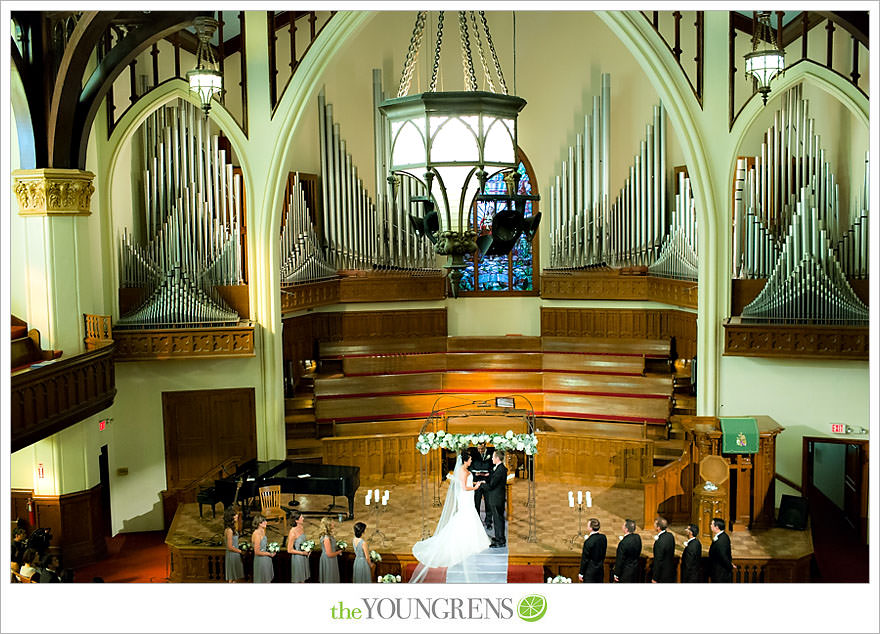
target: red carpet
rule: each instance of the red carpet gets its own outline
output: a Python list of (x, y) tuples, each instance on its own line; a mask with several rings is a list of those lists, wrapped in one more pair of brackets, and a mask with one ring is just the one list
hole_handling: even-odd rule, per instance
[[(544, 581), (543, 572), (543, 567), (536, 565), (509, 565), (508, 571), (507, 583), (541, 583)], [(424, 583), (445, 583), (445, 568), (431, 569), (426, 576)], [(407, 565), (405, 572), (404, 579), (407, 580), (411, 577), (417, 565), (413, 563)]]
[(121, 533), (112, 538), (107, 538), (107, 557), (98, 562), (74, 570), (74, 582), (92, 582), (95, 577), (101, 577), (104, 582), (121, 583), (135, 583), (166, 582), (168, 550), (164, 542), (165, 536), (165, 531)]

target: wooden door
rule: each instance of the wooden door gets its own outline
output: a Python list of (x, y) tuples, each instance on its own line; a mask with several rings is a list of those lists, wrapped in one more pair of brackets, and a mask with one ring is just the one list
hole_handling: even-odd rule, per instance
[(255, 403), (255, 388), (237, 388), (231, 389), (166, 392), (162, 393), (165, 440), (167, 490), (174, 490), (185, 486), (228, 458), (238, 456), (245, 460), (256, 458)]
[(853, 528), (857, 530), (861, 539), (866, 543), (867, 539), (867, 476), (868, 472), (867, 465), (867, 445), (860, 443), (847, 443), (845, 455), (844, 492), (844, 518)]

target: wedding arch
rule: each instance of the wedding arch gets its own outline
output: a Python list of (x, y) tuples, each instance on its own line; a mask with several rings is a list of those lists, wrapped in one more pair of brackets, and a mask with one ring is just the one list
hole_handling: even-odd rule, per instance
[[(430, 415), (421, 428), (415, 447), (421, 453), (420, 486), (420, 499), (422, 519), (422, 540), (430, 536), (428, 512), (429, 504), (435, 508), (441, 507), (440, 488), (446, 477), (446, 469), (442, 458), (443, 450), (459, 452), (465, 448), (483, 442), (505, 452), (505, 466), (513, 473), (519, 468), (518, 459), (522, 453), (522, 473), (529, 486), (525, 505), (528, 517), (528, 531), (526, 542), (537, 542), (535, 504), (536, 496), (535, 463), (538, 452), (534, 410), (529, 400), (521, 394), (512, 394), (487, 400), (470, 400), (452, 395), (441, 395), (435, 401)], [(454, 401), (447, 406), (440, 407), (442, 401)], [(508, 517), (508, 527), (512, 518)]]

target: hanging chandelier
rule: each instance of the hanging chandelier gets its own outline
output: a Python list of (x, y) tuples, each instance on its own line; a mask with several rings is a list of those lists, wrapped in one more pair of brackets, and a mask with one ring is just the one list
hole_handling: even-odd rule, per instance
[[(423, 216), (410, 215), (415, 232), (434, 243), (436, 254), (447, 256), (447, 269), (452, 295), (456, 297), (466, 264), (464, 258), (475, 253), (505, 255), (522, 233), (531, 239), (537, 229), (539, 214), (534, 218), (524, 218), (525, 202), (539, 197), (518, 195), (517, 116), (527, 102), (508, 92), (484, 12), (458, 11), (465, 89), (460, 91), (436, 92), (443, 29), (444, 11), (439, 11), (433, 68), (428, 92), (408, 95), (428, 12), (419, 10), (396, 97), (385, 100), (378, 108), (388, 119), (390, 158), (388, 166), (388, 181), (395, 190), (402, 177), (415, 178), (425, 186), (426, 195), (411, 200), (423, 206)], [(470, 219), (470, 209), (475, 200), (493, 202), (496, 211), (492, 235), (478, 238)], [(507, 194), (483, 194), (486, 181), (496, 172), (506, 172)], [(471, 54), (471, 32), (477, 44), (487, 92), (479, 90)], [(484, 51), (481, 33), (477, 25), (477, 14), (481, 20), (499, 88), (497, 92)]]
[(772, 79), (785, 70), (784, 51), (778, 47), (769, 21), (770, 12), (763, 11), (756, 13), (755, 26), (752, 39), (752, 51), (744, 55), (746, 78), (757, 80), (757, 89), (762, 94), (763, 102), (766, 105)]
[(199, 98), (201, 106), (207, 119), (211, 106), (213, 95), (221, 93), (223, 80), (222, 75), (216, 67), (217, 66), (210, 40), (218, 26), (218, 21), (212, 18), (202, 16), (197, 18), (192, 22), (199, 40), (196, 57), (196, 67), (186, 73), (191, 92), (196, 93)]

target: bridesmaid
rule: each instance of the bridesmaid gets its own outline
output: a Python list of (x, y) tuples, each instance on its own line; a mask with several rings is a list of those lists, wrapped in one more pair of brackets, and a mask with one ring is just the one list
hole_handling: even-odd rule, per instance
[(368, 547), (366, 541), (362, 537), (367, 525), (363, 522), (359, 522), (354, 525), (354, 538), (352, 544), (355, 555), (353, 570), (353, 583), (371, 583), (373, 578), (373, 571), (375, 564), (370, 560)]
[(254, 564), (253, 583), (270, 583), (274, 577), (274, 572), (272, 559), (275, 553), (271, 553), (266, 550), (267, 546), (267, 540), (266, 533), (267, 521), (261, 514), (257, 514), (254, 518), (253, 522), (254, 530), (252, 537), (252, 541), (254, 553)]
[(241, 556), (242, 552), (238, 547), (239, 541), (239, 534), (238, 529), (240, 514), (233, 506), (225, 509), (224, 515), (225, 537), (226, 552), (225, 553), (225, 574), (228, 582), (238, 582), (244, 579), (244, 570)]
[(321, 539), (322, 549), (319, 570), (319, 583), (339, 583), (340, 579), (339, 574), (338, 556), (344, 551), (337, 549), (336, 539), (333, 535), (334, 521), (332, 517), (324, 517), (321, 521)]
[(287, 543), (287, 550), (291, 555), (291, 582), (296, 583), (301, 583), (310, 578), (309, 557), (309, 553), (305, 551), (301, 550), (301, 543), (305, 541), (304, 524), (304, 517), (299, 511), (293, 510), (290, 516), (292, 526), (289, 532)]

